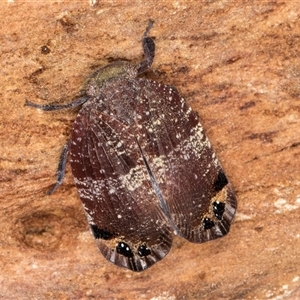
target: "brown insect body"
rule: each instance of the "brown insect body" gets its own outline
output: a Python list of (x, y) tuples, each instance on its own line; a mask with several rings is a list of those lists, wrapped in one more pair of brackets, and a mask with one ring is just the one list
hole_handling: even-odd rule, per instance
[[(150, 23), (143, 37), (143, 44), (145, 59), (137, 66), (124, 62), (118, 62), (101, 68), (89, 78), (85, 90), (85, 95), (64, 108), (83, 104), (75, 120), (69, 146), (61, 157), (60, 164), (64, 166), (68, 150), (76, 186), (94, 237), (101, 252), (111, 262), (134, 271), (143, 271), (167, 255), (171, 247), (174, 233), (194, 243), (200, 243), (224, 236), (228, 233), (237, 205), (235, 195), (207, 138), (196, 114), (173, 87), (143, 78), (136, 77), (151, 66), (154, 56), (154, 41), (147, 35), (153, 23)], [(58, 180), (51, 193), (61, 184), (64, 171), (62, 167), (58, 173)], [(50, 106), (41, 106), (31, 103), (26, 104), (47, 110), (52, 110)], [(63, 106), (51, 106), (57, 109)]]

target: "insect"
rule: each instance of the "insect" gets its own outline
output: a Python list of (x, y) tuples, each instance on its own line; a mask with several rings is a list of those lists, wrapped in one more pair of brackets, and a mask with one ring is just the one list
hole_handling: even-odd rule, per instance
[(53, 193), (63, 180), (68, 155), (77, 189), (92, 233), (99, 249), (106, 259), (115, 264), (136, 271), (143, 271), (165, 257), (170, 250), (174, 234), (194, 243), (201, 243), (221, 237), (227, 234), (236, 211), (237, 203), (234, 192), (199, 121), (198, 116), (173, 87), (137, 76), (151, 67), (155, 53), (155, 43), (148, 35), (154, 21), (150, 21), (142, 38), (143, 49), (145, 58), (137, 66), (123, 61), (116, 62), (99, 69), (89, 77), (81, 97), (66, 105), (40, 105), (27, 101), (26, 105), (48, 111), (82, 106), (74, 122), (71, 138), (64, 148), (59, 163), (56, 183), (49, 193)]

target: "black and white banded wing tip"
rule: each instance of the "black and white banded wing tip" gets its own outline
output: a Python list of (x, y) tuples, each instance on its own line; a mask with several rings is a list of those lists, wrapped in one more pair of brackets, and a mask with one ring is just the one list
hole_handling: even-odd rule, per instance
[(162, 233), (159, 241), (153, 243), (150, 236), (148, 243), (140, 242), (134, 244), (130, 241), (123, 240), (121, 237), (117, 237), (105, 230), (101, 230), (95, 225), (90, 225), (91, 232), (94, 236), (97, 245), (100, 251), (105, 258), (116, 265), (138, 272), (142, 271), (150, 267), (165, 257), (171, 249), (172, 241), (172, 237), (168, 231), (165, 235)]
[(207, 213), (204, 217), (202, 221), (202, 233), (198, 242), (204, 242), (222, 237), (226, 235), (230, 231), (230, 226), (234, 218), (237, 207), (237, 203), (235, 194), (232, 187), (222, 169), (220, 171), (216, 180), (214, 183), (214, 188), (217, 194), (210, 200), (210, 207)]

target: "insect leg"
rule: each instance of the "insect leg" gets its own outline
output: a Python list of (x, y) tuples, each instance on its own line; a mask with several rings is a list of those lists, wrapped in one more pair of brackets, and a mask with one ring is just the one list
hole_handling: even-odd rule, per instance
[(89, 98), (87, 96), (83, 96), (83, 97), (78, 98), (71, 102), (67, 104), (63, 105), (57, 105), (53, 104), (43, 105), (36, 104), (27, 100), (26, 99), (25, 106), (27, 106), (33, 107), (46, 111), (50, 111), (63, 109), (70, 108), (74, 108), (81, 105), (86, 102)]
[(62, 184), (64, 178), (66, 167), (68, 152), (70, 141), (68, 141), (64, 146), (60, 157), (57, 171), (57, 175), (56, 182), (52, 188), (46, 193), (50, 195), (53, 194), (56, 189)]
[(143, 35), (142, 42), (145, 59), (137, 66), (137, 70), (138, 74), (145, 72), (152, 64), (155, 54), (155, 45), (154, 41), (150, 36), (149, 38), (148, 34), (153, 25), (154, 21), (150, 20), (149, 19), (149, 23)]

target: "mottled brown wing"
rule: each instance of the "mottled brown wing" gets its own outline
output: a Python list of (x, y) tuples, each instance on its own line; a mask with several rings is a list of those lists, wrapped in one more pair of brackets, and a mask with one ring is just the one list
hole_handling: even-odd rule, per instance
[(70, 161), (77, 188), (92, 232), (99, 248), (106, 259), (117, 265), (136, 271), (142, 271), (160, 260), (169, 252), (172, 242), (172, 231), (165, 216), (160, 207), (146, 167), (134, 135), (130, 132), (130, 128), (117, 120), (93, 109), (94, 103), (88, 103), (79, 113), (75, 121), (70, 146)]
[(179, 94), (175, 88), (149, 80), (140, 79), (140, 83), (143, 87), (136, 111), (136, 124), (140, 125), (136, 129), (136, 135), (144, 156), (147, 162), (156, 186), (156, 191), (159, 197), (161, 206), (177, 234), (192, 242), (199, 243), (224, 236), (228, 231), (236, 210), (237, 204), (233, 190), (200, 123), (197, 114), (189, 107), (184, 99)]

